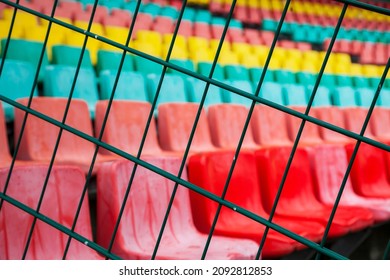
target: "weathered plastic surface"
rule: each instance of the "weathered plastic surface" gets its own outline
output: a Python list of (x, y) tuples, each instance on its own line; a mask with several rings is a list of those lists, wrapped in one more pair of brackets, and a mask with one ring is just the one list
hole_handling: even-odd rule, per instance
[(2, 167), (8, 165), (11, 161), (11, 157), (9, 152), (9, 148), (7, 134), (4, 112), (2, 107), (2, 103), (0, 102), (0, 151), (0, 167)]
[[(219, 104), (210, 106), (208, 110), (208, 119), (210, 126), (211, 136), (214, 144), (218, 147), (228, 149), (236, 149), (244, 127), (246, 119), (249, 113), (249, 109), (243, 105), (235, 104)], [(248, 126), (242, 147), (248, 149), (255, 149), (259, 147), (254, 141), (251, 128), (252, 127)]]
[[(76, 212), (85, 183), (85, 176), (79, 168), (66, 166), (54, 166), (51, 172), (41, 206), (40, 213), (68, 228), (72, 227)], [(21, 259), (34, 217), (5, 201), (0, 212), (0, 259)], [(48, 166), (44, 165), (14, 167), (6, 194), (14, 199), (35, 210), (39, 200), (48, 170)], [(38, 259), (43, 260), (62, 259), (67, 241), (69, 236), (40, 220), (37, 220), (27, 254), (25, 259)], [(92, 241), (91, 221), (89, 214), (89, 205), (87, 197), (84, 197), (79, 217), (76, 225), (75, 232)], [(75, 240), (72, 239), (66, 259), (83, 259), (94, 260), (102, 258), (94, 250)], [(9, 169), (4, 167), (0, 172), (0, 189), (3, 193)]]
[[(262, 201), (264, 198), (260, 190), (258, 177), (263, 175), (257, 172), (255, 158), (253, 152), (247, 151), (241, 151), (232, 176), (225, 199), (268, 220), (269, 214), (264, 210)], [(219, 196), (221, 196), (234, 155), (234, 151), (219, 151), (199, 154), (192, 156), (189, 161), (188, 168), (190, 181), (198, 186)], [(235, 212), (231, 209), (222, 207), (215, 230), (215, 234), (228, 236), (249, 238), (257, 242), (260, 242), (265, 229), (263, 225)], [(218, 204), (198, 194), (191, 192), (191, 202), (196, 226), (203, 232), (209, 232), (217, 209)], [(269, 258), (281, 256), (289, 253), (298, 248), (303, 247), (299, 243), (277, 232), (270, 230), (264, 247), (262, 253), (265, 258)], [(287, 219), (276, 215), (272, 221), (277, 224), (305, 237), (312, 240), (319, 241), (325, 229), (321, 224), (313, 222), (307, 222), (291, 218)]]
[[(298, 149), (296, 152), (281, 194), (276, 211), (277, 213), (286, 217), (298, 217), (304, 220), (321, 222), (320, 223), (326, 226), (333, 206), (323, 204), (316, 198), (312, 174), (311, 175), (309, 155), (311, 152), (305, 149)], [(289, 157), (291, 153), (291, 148), (278, 147), (260, 150), (256, 153), (258, 168), (260, 174), (261, 190), (265, 197), (264, 204), (266, 210), (269, 211), (272, 207), (277, 192)], [(359, 207), (339, 206), (331, 226), (329, 233), (329, 238), (339, 236), (368, 227), (373, 223), (373, 218), (372, 214), (369, 210)]]
[[(152, 255), (174, 185), (173, 182), (153, 172), (138, 166), (127, 203), (117, 233), (112, 252), (126, 259), (150, 259)], [(193, 222), (189, 198), (189, 190), (179, 185), (162, 239), (155, 259), (200, 259), (208, 236), (199, 232), (195, 227)], [(113, 163), (106, 163), (99, 171), (97, 179), (97, 242), (106, 248), (109, 244), (124, 196), (134, 165), (127, 161), (117, 161)], [(213, 236), (206, 259), (253, 259), (259, 246), (250, 240)], [(171, 173), (177, 175), (181, 160), (161, 157), (152, 159), (148, 162)], [(181, 178), (186, 179), (186, 172)]]
[[(340, 189), (344, 175), (347, 169), (348, 161), (345, 149), (341, 146), (323, 146), (317, 148), (316, 151), (313, 155), (313, 169), (316, 180), (316, 192), (321, 201), (326, 204), (333, 205)], [(357, 194), (354, 190), (350, 179), (348, 179), (344, 188), (342, 196), (340, 201), (340, 205), (359, 206), (369, 209), (372, 213), (376, 222), (382, 222), (390, 219), (390, 198), (368, 198)]]

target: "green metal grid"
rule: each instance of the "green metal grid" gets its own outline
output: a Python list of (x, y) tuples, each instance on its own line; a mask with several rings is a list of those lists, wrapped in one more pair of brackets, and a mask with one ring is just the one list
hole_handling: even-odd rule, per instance
[[(14, 11), (8, 35), (8, 40), (4, 48), (4, 56), (0, 64), (0, 76), (2, 73), (17, 13), (19, 10), (35, 15), (49, 22), (44, 42), (27, 106), (22, 105), (0, 94), (0, 100), (26, 112), (19, 138), (16, 142), (13, 156), (4, 190), (0, 195), (0, 212), (4, 201), (13, 205), (34, 217), (23, 256), (25, 258), (28, 250), (35, 224), (38, 219), (61, 231), (69, 236), (67, 245), (63, 256), (65, 260), (68, 251), (71, 239), (81, 242), (103, 255), (108, 259), (120, 259), (111, 252), (114, 241), (132, 185), (138, 165), (148, 169), (176, 183), (152, 255), (153, 260), (156, 256), (178, 186), (183, 186), (204, 196), (218, 203), (219, 207), (216, 214), (203, 251), (202, 260), (206, 256), (222, 206), (227, 207), (253, 220), (266, 226), (265, 233), (261, 241), (256, 258), (260, 257), (269, 229), (275, 230), (315, 250), (317, 260), (322, 255), (335, 259), (346, 259), (345, 257), (325, 247), (328, 233), (361, 142), (366, 143), (389, 152), (390, 146), (363, 136), (390, 67), (390, 58), (387, 63), (378, 85), (363, 125), (359, 134), (341, 128), (309, 116), (310, 110), (323, 74), (346, 12), (349, 6), (353, 6), (390, 16), (390, 10), (353, 0), (339, 0), (343, 5), (338, 21), (304, 113), (299, 112), (262, 98), (258, 96), (281, 31), (291, 0), (287, 0), (280, 19), (262, 72), (254, 94), (246, 92), (219, 81), (213, 79), (214, 72), (229, 26), (237, 0), (233, 0), (230, 9), (210, 72), (207, 77), (171, 63), (170, 58), (182, 18), (188, 1), (183, 0), (170, 46), (165, 60), (160, 59), (129, 47), (140, 6), (142, 1), (138, 0), (135, 9), (125, 46), (107, 38), (95, 34), (90, 31), (94, 18), (98, 0), (94, 1), (92, 11), (87, 30), (82, 29), (54, 18), (57, 5), (59, 1), (55, 0), (50, 17), (20, 5), (18, 0), (14, 3), (6, 0), (0, 0), (0, 2), (14, 8)], [(317, 244), (302, 237), (272, 222), (278, 202), (306, 122), (313, 123), (339, 133), (356, 140), (355, 147), (347, 168), (323, 237), (321, 243)], [(254, 108), (257, 102), (302, 119), (301, 124), (295, 139), (291, 153), (280, 184), (278, 192), (268, 220), (224, 199), (233, 173)], [(216, 86), (252, 100), (249, 111), (224, 188), (221, 198), (181, 178), (189, 153), (191, 145), (210, 85)], [(149, 127), (151, 123), (164, 77), (168, 68), (172, 69), (206, 82), (206, 85), (184, 154), (178, 174), (172, 174), (140, 159)], [(131, 155), (115, 147), (101, 141), (113, 100), (125, 58), (127, 53), (131, 53), (147, 59), (163, 66), (162, 72), (139, 149), (136, 156)], [(87, 192), (98, 152), (101, 147), (135, 163), (111, 240), (109, 247), (104, 248), (80, 235), (74, 232), (83, 199)], [(91, 37), (122, 50), (122, 55), (100, 134), (96, 138), (88, 135), (65, 124), (70, 104), (75, 87), (87, 43)], [(71, 228), (67, 228), (42, 214), (39, 211), (54, 162), (61, 137), (64, 130), (93, 143), (96, 147), (76, 214)], [(53, 119), (30, 108), (34, 92), (38, 82), (38, 78), (51, 28), (53, 23), (60, 25), (85, 36), (62, 122)], [(30, 208), (7, 195), (7, 189), (23, 134), (26, 122), (29, 115), (35, 116), (60, 128), (56, 143), (40, 198), (36, 209)], [(390, 253), (390, 240), (382, 257), (388, 260)]]

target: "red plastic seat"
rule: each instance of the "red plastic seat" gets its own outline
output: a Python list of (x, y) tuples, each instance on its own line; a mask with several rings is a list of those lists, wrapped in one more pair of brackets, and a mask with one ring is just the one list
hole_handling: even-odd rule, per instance
[[(66, 166), (54, 166), (51, 171), (39, 213), (70, 229), (72, 226), (85, 183), (85, 176), (79, 168)], [(0, 259), (21, 259), (33, 221), (33, 216), (5, 201), (0, 212)], [(35, 165), (33, 166), (19, 166), (14, 168), (7, 189), (7, 195), (31, 208), (36, 209), (48, 170), (48, 166)], [(27, 254), (25, 259), (45, 260), (62, 259), (67, 241), (69, 236), (40, 220), (37, 220)], [(75, 232), (92, 241), (92, 233), (88, 199), (84, 197), (75, 229)], [(72, 239), (66, 259), (86, 259), (91, 260), (102, 259), (94, 250), (75, 240)], [(0, 189), (2, 193), (9, 170), (6, 167), (0, 170)]]
[(4, 113), (1, 102), (0, 103), (0, 148), (1, 146), (0, 153), (0, 167), (10, 166), (9, 165), (12, 159), (9, 150), (8, 140), (7, 131)]
[(187, 20), (183, 20), (182, 22), (181, 20), (180, 26), (178, 32), (178, 34), (186, 37), (189, 37), (193, 35), (193, 24), (192, 22)]
[(370, 122), (369, 123), (370, 129), (376, 138), (380, 141), (386, 142), (390, 143), (390, 129), (389, 131), (390, 123), (390, 110), (389, 108), (379, 107), (375, 107), (371, 116)]
[[(268, 219), (269, 215), (264, 210), (262, 203), (262, 194), (260, 191), (255, 159), (253, 152), (247, 151), (241, 151), (231, 178), (225, 199), (237, 205), (262, 217)], [(218, 151), (198, 154), (191, 157), (188, 164), (188, 169), (190, 182), (216, 195), (221, 196), (234, 156), (234, 151)], [(256, 222), (225, 207), (222, 207), (215, 230), (215, 234), (237, 237), (244, 237), (260, 242), (265, 228), (262, 224)], [(198, 194), (191, 192), (191, 201), (195, 223), (200, 230), (204, 232), (209, 232), (217, 209), (218, 204)], [(264, 258), (270, 258), (279, 256), (290, 253), (294, 249), (303, 247), (299, 243), (277, 232), (270, 230), (262, 252)], [(273, 218), (273, 222), (307, 238), (312, 240), (319, 241), (324, 231), (324, 227), (317, 223), (304, 222), (299, 220), (291, 219), (286, 219), (277, 215)]]
[[(243, 130), (246, 119), (248, 117), (249, 109), (243, 105), (235, 104), (217, 104), (209, 106), (208, 111), (208, 117), (213, 143), (218, 147), (228, 149), (236, 149)], [(255, 149), (260, 147), (254, 142), (251, 127), (249, 126), (246, 132), (242, 147), (246, 149)]]
[[(344, 108), (342, 109), (344, 114), (345, 120), (345, 125), (346, 129), (347, 129), (358, 134), (359, 134), (361, 130), (366, 117), (368, 112), (368, 108), (356, 107), (351, 107), (349, 108)], [(374, 138), (374, 136), (371, 130), (371, 126), (367, 126), (366, 130), (365, 131), (364, 136), (372, 138)]]
[(205, 38), (210, 40), (212, 37), (210, 27), (210, 25), (206, 23), (200, 22), (196, 22), (193, 24), (194, 32), (194, 36), (199, 37)]
[(256, 105), (253, 112), (251, 120), (252, 130), (254, 139), (256, 143), (262, 146), (291, 146), (292, 143), (288, 136), (286, 117), (285, 113), (264, 105)]
[[(40, 162), (50, 162), (59, 133), (60, 129), (56, 126), (37, 117), (29, 115), (26, 124), (17, 156), (17, 159)], [(80, 166), (87, 172), (89, 169), (96, 146), (92, 143), (67, 131), (63, 130), (61, 138), (55, 158), (55, 163), (68, 164), (74, 164)], [(91, 136), (93, 135), (92, 123), (90, 117), (87, 103), (83, 100), (73, 99), (70, 105), (65, 125), (66, 124), (82, 132)], [(58, 121), (62, 121), (67, 102), (66, 98), (57, 98), (37, 97), (32, 100), (31, 108)], [(14, 122), (15, 140), (18, 139), (25, 114), (25, 112), (20, 110), (15, 110), (15, 120)], [(111, 157), (100, 155), (96, 160), (96, 167), (94, 172), (101, 162), (114, 159)], [(27, 106), (28, 98), (17, 100), (23, 105)]]
[[(346, 152), (344, 147), (340, 146), (322, 146), (316, 148), (316, 152), (314, 153), (312, 158), (313, 162), (313, 173), (316, 179), (315, 181), (316, 191), (321, 201), (326, 204), (333, 205), (335, 201), (342, 183), (345, 171), (347, 170), (348, 161)], [(382, 222), (390, 219), (390, 198), (369, 198), (358, 195), (353, 188), (350, 180), (348, 180), (345, 185), (342, 196), (340, 201), (340, 205), (359, 206), (369, 209), (373, 213), (373, 217), (376, 222)]]
[[(114, 100), (112, 104), (103, 135), (102, 141), (119, 149), (135, 156), (137, 155), (150, 112), (151, 108), (151, 104), (147, 102), (143, 102), (119, 100)], [(142, 153), (144, 155), (161, 155), (162, 151), (158, 143), (155, 120), (152, 119), (143, 148)], [(96, 106), (95, 127), (95, 134), (97, 138), (100, 134), (104, 118), (106, 114), (108, 104), (108, 100), (103, 101), (99, 101)], [(108, 155), (114, 155), (114, 154), (104, 149), (100, 149), (99, 152)]]
[[(365, 143), (361, 143), (351, 170), (351, 178), (354, 189), (358, 194), (366, 197), (383, 198), (390, 198), (390, 181), (389, 183), (387, 164), (390, 162), (386, 162), (389, 155), (389, 153), (385, 151)], [(347, 152), (348, 158), (350, 159), (354, 149), (355, 144), (350, 144), (345, 147)]]
[[(174, 186), (173, 182), (153, 172), (139, 166), (136, 173), (117, 234), (113, 245), (112, 252), (126, 259), (150, 259), (152, 255)], [(201, 233), (195, 228), (192, 218), (188, 189), (180, 185), (177, 190), (168, 220), (157, 252), (156, 259), (200, 259), (208, 236)], [(107, 247), (110, 241), (134, 164), (127, 161), (117, 161), (111, 164), (107, 163), (99, 170), (97, 178), (97, 240), (102, 247)], [(253, 259), (258, 249), (257, 244), (250, 240), (214, 236), (205, 259)], [(176, 175), (182, 160), (171, 158), (155, 158), (148, 162)], [(185, 172), (181, 178), (186, 179)]]
[[(175, 152), (184, 152), (187, 146), (190, 134), (194, 124), (195, 118), (200, 104), (192, 103), (165, 103), (158, 106), (158, 135), (161, 146), (164, 150)], [(191, 142), (190, 152), (212, 151), (217, 148), (212, 144), (209, 126), (207, 121), (206, 112), (203, 110), (200, 116), (192, 143)]]
[[(326, 226), (332, 210), (332, 206), (323, 204), (317, 199), (313, 182), (313, 178), (311, 173), (309, 155), (312, 153), (306, 149), (297, 148), (296, 152), (286, 180), (276, 209), (276, 213), (283, 216), (291, 218), (298, 218), (309, 221), (316, 221)], [(262, 149), (256, 152), (257, 164), (261, 186), (261, 190), (264, 195), (264, 206), (266, 211), (270, 211), (273, 205), (286, 165), (291, 153), (291, 148), (287, 147), (272, 147), (267, 149)], [(332, 222), (329, 233), (330, 238), (339, 236), (366, 228), (373, 223), (373, 214), (368, 210), (363, 208), (347, 206), (338, 206), (336, 214)]]
[(156, 16), (154, 20), (153, 27), (152, 29), (157, 32), (163, 34), (169, 34), (173, 33), (174, 29), (174, 24), (172, 19), (167, 17), (161, 16)]

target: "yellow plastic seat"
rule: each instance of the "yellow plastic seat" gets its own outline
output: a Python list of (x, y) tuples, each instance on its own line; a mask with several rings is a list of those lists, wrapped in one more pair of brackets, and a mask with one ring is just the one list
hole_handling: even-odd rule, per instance
[(212, 54), (209, 48), (201, 48), (197, 51), (189, 51), (189, 58), (196, 64), (200, 62), (213, 62), (214, 56), (214, 54)]
[(362, 76), (363, 74), (363, 72), (362, 65), (354, 63), (353, 62), (350, 66), (350, 70), (349, 74), (352, 76)]
[(162, 49), (161, 45), (157, 45), (153, 43), (149, 42), (144, 42), (136, 40), (132, 42), (132, 47), (137, 50), (148, 54), (154, 56), (161, 58), (165, 58), (162, 55)]
[[(128, 28), (124, 27), (114, 26), (105, 26), (105, 34), (106, 38), (126, 46), (126, 42), (129, 32)], [(119, 49), (109, 44), (102, 43), (101, 46), (102, 49), (119, 51)]]
[(241, 53), (239, 56), (239, 63), (248, 68), (252, 68), (259, 67), (260, 65), (260, 61), (259, 56), (258, 54), (250, 53), (246, 53), (248, 54)]
[(138, 30), (136, 34), (136, 40), (140, 42), (143, 42), (155, 44), (162, 44), (162, 38), (161, 34), (155, 31), (145, 30)]
[(209, 48), (209, 40), (206, 39), (206, 38), (191, 36), (192, 37), (188, 37), (187, 40), (188, 49), (190, 53), (201, 51)]
[[(178, 47), (182, 49), (187, 49), (187, 41), (185, 37), (181, 35), (177, 35), (174, 43), (175, 47)], [(173, 34), (165, 34), (162, 36), (163, 44), (168, 46), (170, 45), (173, 38)]]
[(377, 77), (381, 75), (383, 73), (379, 73), (379, 70), (378, 66), (374, 65), (362, 65), (362, 72), (364, 76), (369, 77)]
[[(10, 26), (10, 22), (7, 20), (1, 20), (0, 18), (0, 40), (8, 37), (9, 30)], [(13, 38), (23, 38), (24, 36), (24, 30), (23, 26), (18, 24), (14, 24), (14, 25), (11, 36)]]
[(235, 65), (235, 64), (238, 65), (239, 63), (239, 59), (237, 54), (232, 51), (226, 49), (222, 49), (219, 56), (218, 60), (218, 64), (219, 63), (223, 65), (228, 65), (226, 64)]

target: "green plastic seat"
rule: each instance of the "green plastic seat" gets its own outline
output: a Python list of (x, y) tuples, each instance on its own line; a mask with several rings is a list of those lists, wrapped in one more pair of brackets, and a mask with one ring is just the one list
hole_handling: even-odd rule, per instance
[(278, 23), (279, 22), (271, 19), (266, 19), (268, 18), (264, 19), (263, 18), (262, 24), (262, 28), (263, 30), (275, 32), (277, 28)]
[(225, 77), (230, 80), (250, 80), (249, 72), (247, 68), (243, 66), (237, 65), (225, 65), (224, 68), (225, 73)]
[(351, 107), (358, 106), (355, 96), (355, 90), (351, 87), (336, 87), (333, 92), (332, 95), (333, 104), (340, 107)]
[(182, 21), (183, 20), (187, 20), (193, 22), (195, 21), (196, 10), (195, 9), (190, 7), (186, 7), (183, 13)]
[[(43, 95), (49, 97), (63, 97), (68, 98), (70, 94), (77, 67), (58, 65), (51, 65), (46, 68), (43, 84)], [(84, 68), (80, 68), (73, 93), (72, 98), (82, 99), (87, 102), (91, 117), (94, 118), (95, 114), (95, 107), (96, 103), (99, 99), (97, 78), (93, 69)]]
[[(102, 49), (98, 51), (97, 56), (97, 63), (96, 68), (98, 73), (105, 70), (118, 70), (120, 62), (122, 58), (122, 52), (120, 52), (105, 50)], [(132, 71), (134, 70), (133, 63), (133, 56), (128, 54), (127, 54), (123, 63), (122, 70), (123, 71)]]
[[(183, 68), (184, 68), (193, 72), (195, 72), (195, 68), (194, 63), (190, 60), (171, 59), (170, 61), (171, 63)], [(176, 75), (180, 75), (183, 77), (191, 77), (186, 74), (175, 70), (171, 68), (167, 68), (167, 73), (171, 73)]]
[[(251, 105), (252, 101), (251, 99), (245, 97), (230, 91), (226, 90), (222, 90), (222, 100), (226, 103), (241, 104), (249, 107)], [(225, 83), (231, 86), (249, 93), (253, 94), (253, 87), (250, 81), (246, 80), (235, 80), (229, 81), (228, 79)]]
[(295, 75), (295, 73), (289, 71), (279, 70), (275, 70), (274, 72), (275, 80), (276, 82), (286, 84), (293, 84), (297, 83)]
[[(164, 77), (162, 84), (157, 101), (156, 108), (157, 110), (158, 105), (163, 103), (180, 102), (188, 102), (186, 90), (184, 80), (181, 75), (176, 75), (167, 73)], [(150, 102), (153, 102), (154, 98), (155, 98), (160, 78), (159, 76), (152, 74), (148, 75), (146, 80), (148, 93)]]
[[(186, 79), (186, 91), (188, 95), (187, 98), (189, 102), (201, 103), (200, 102), (202, 97), (206, 86), (206, 82), (203, 81), (198, 79), (193, 78), (190, 78)], [(210, 85), (208, 89), (206, 98), (204, 102), (204, 107), (208, 108), (207, 107), (214, 104), (218, 104), (223, 103), (222, 97), (221, 90), (218, 86)]]
[[(115, 100), (121, 99), (122, 100), (145, 101), (149, 101), (145, 80), (143, 75), (139, 73), (130, 71), (122, 71), (119, 78), (116, 89), (114, 97)], [(109, 99), (112, 93), (117, 74), (117, 70), (105, 70), (100, 73), (100, 96), (102, 100)]]
[(144, 5), (143, 4), (141, 12), (149, 14), (153, 17), (155, 17), (159, 15), (161, 10), (161, 6), (157, 4), (153, 3), (148, 3)]
[[(360, 88), (355, 90), (355, 96), (358, 105), (362, 107), (366, 107), (366, 108), (370, 107), (374, 97), (375, 91), (375, 89), (371, 88)], [(377, 102), (379, 103), (379, 98)]]
[(343, 75), (336, 75), (335, 77), (335, 81), (337, 86), (348, 86), (353, 87), (353, 80), (351, 76)]
[[(43, 47), (43, 43), (41, 42), (27, 40), (21, 39), (11, 39), (8, 46), (6, 57), (6, 59), (10, 59), (23, 61), (30, 62), (33, 66), (36, 71), (39, 61)], [(40, 69), (38, 80), (40, 82), (43, 80), (44, 70), (49, 63), (47, 52), (45, 51)], [(7, 40), (6, 38), (1, 41), (1, 57), (4, 57), (4, 52)]]
[(276, 103), (280, 105), (284, 105), (286, 104), (284, 100), (282, 87), (278, 83), (272, 82), (265, 82), (262, 87), (259, 94), (260, 97), (268, 100), (272, 102)]
[(236, 28), (241, 29), (243, 28), (242, 23), (242, 22), (233, 18), (232, 18), (229, 24), (229, 28)]
[(304, 72), (298, 72), (297, 71), (296, 76), (297, 83), (306, 86), (314, 86), (316, 81), (317, 75), (312, 73)]
[[(15, 101), (20, 98), (29, 97), (31, 93), (34, 81), (35, 75), (35, 70), (32, 64), (28, 62), (22, 61), (11, 60), (6, 58), (5, 60), (3, 69), (0, 78), (0, 94), (6, 97)], [(2, 102), (3, 107), (5, 115), (7, 121), (13, 121), (14, 117), (14, 107), (5, 102)], [(33, 93), (34, 96), (38, 96), (36, 86)]]
[[(78, 63), (81, 53), (82, 48), (81, 47), (77, 47), (65, 45), (56, 45), (52, 47), (52, 64), (75, 67), (79, 64)], [(93, 67), (91, 60), (90, 54), (88, 49), (85, 49), (81, 65), (81, 68), (88, 68), (92, 69)]]
[(174, 20), (176, 20), (177, 19), (179, 15), (179, 11), (174, 7), (170, 6), (165, 6), (161, 8), (160, 13), (159, 15), (161, 16), (168, 17)]
[(134, 56), (133, 59), (134, 63), (134, 67), (136, 71), (146, 75), (150, 74), (161, 75), (162, 71), (162, 65), (154, 62), (152, 61), (139, 56)]
[(283, 88), (284, 99), (286, 103), (286, 105), (297, 106), (307, 106), (308, 101), (307, 98), (306, 90), (305, 86), (296, 84), (286, 84)]
[(108, 8), (109, 9), (118, 8), (116, 9), (121, 9), (123, 6), (125, 2), (124, 0), (100, 0), (99, 3), (99, 4)]
[(354, 87), (357, 88), (365, 88), (370, 87), (370, 83), (368, 78), (360, 76), (355, 76), (351, 77), (353, 84)]
[(195, 18), (194, 17), (195, 22), (198, 22), (211, 23), (212, 18), (212, 14), (207, 10), (200, 9), (196, 11)]
[[(252, 82), (256, 84), (256, 88), (260, 80), (261, 75), (263, 70), (263, 68), (259, 67), (253, 67), (255, 68), (250, 68), (248, 69), (250, 78)], [(275, 81), (274, 72), (276, 71), (272, 70), (267, 70), (267, 72), (265, 76), (264, 82), (273, 82)]]
[[(199, 62), (198, 65), (198, 70), (197, 68), (198, 73), (207, 77), (209, 76), (211, 70), (212, 64), (213, 63), (203, 62)], [(221, 65), (217, 63), (214, 70), (213, 75), (213, 79), (223, 81), (225, 78), (223, 69)]]
[(380, 78), (378, 77), (372, 77), (368, 78), (368, 79), (370, 87), (377, 88), (380, 82)]
[(331, 74), (326, 74), (326, 73), (322, 75), (320, 83), (321, 86), (324, 86), (332, 90), (336, 87), (336, 80), (335, 76)]
[[(328, 88), (321, 86), (320, 85), (317, 89), (316, 94), (313, 101), (312, 106), (315, 107), (321, 107), (332, 106), (332, 99), (330, 90)], [(309, 86), (307, 92), (307, 100), (309, 100), (311, 93), (312, 95), (313, 86)]]

